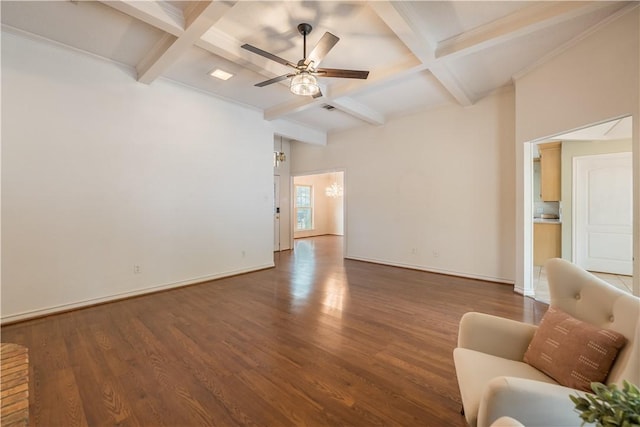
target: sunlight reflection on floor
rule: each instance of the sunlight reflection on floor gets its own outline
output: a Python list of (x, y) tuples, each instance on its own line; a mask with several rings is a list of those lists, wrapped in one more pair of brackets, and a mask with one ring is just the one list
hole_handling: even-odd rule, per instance
[(313, 240), (307, 239), (305, 240), (296, 240), (294, 247), (294, 260), (291, 271), (291, 293), (294, 303), (298, 304), (305, 304), (310, 297), (314, 286), (316, 269), (315, 258), (315, 246)]
[(344, 277), (339, 279), (334, 277), (326, 279), (323, 284), (325, 296), (323, 303), (323, 312), (333, 315), (340, 318), (342, 317), (342, 312), (347, 301), (349, 290), (347, 284), (346, 274)]

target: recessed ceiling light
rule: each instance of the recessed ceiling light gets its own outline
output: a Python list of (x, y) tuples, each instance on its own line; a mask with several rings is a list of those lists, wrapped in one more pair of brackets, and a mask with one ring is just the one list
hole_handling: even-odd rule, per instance
[(227, 72), (220, 69), (216, 69), (209, 73), (212, 76), (222, 80), (227, 80), (233, 76), (233, 74)]

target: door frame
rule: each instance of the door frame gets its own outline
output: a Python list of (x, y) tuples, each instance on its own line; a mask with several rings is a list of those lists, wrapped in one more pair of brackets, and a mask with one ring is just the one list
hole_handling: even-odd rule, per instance
[(345, 168), (333, 168), (329, 169), (324, 169), (290, 174), (290, 204), (289, 208), (291, 221), (290, 222), (290, 242), (292, 250), (294, 246), (293, 246), (295, 231), (295, 222), (294, 218), (295, 208), (294, 181), (295, 177), (324, 174), (342, 173), (344, 193), (342, 206), (343, 212), (343, 253), (346, 257), (348, 245), (348, 210), (347, 173)]
[[(575, 128), (529, 140), (523, 139), (516, 143), (516, 256), (514, 291), (525, 296), (536, 296), (533, 287), (533, 231), (532, 206), (533, 184), (532, 180), (533, 172), (531, 149), (531, 145), (537, 143), (552, 139), (557, 139), (561, 135), (622, 118), (631, 116), (633, 121), (632, 151), (633, 161), (633, 190), (636, 195), (640, 186), (640, 167), (638, 137), (639, 123), (640, 119), (637, 115), (629, 114), (622, 115), (608, 118)], [(634, 258), (633, 271), (633, 294), (640, 297), (640, 268), (636, 268), (640, 259), (639, 254), (640, 241), (634, 234), (633, 249)], [(633, 229), (637, 232), (640, 228), (640, 197), (634, 203)]]
[(280, 205), (280, 182), (281, 176), (277, 174), (274, 174), (273, 187), (274, 185), (274, 207), (273, 211), (274, 231), (274, 243), (273, 248), (274, 252), (280, 252), (282, 247), (281, 242), (280, 228), (281, 226), (280, 219), (280, 215), (282, 208)]

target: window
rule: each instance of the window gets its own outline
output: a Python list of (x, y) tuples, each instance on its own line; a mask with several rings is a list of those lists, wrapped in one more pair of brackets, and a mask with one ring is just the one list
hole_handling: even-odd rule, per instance
[(296, 231), (312, 230), (313, 226), (312, 215), (312, 186), (308, 185), (295, 185), (295, 198), (296, 220)]

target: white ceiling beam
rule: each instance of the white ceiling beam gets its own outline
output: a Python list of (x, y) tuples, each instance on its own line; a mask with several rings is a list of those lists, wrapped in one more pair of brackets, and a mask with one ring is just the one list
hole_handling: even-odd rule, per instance
[(473, 105), (477, 99), (473, 98), (461, 84), (449, 69), (442, 63), (434, 63), (429, 66), (429, 69), (433, 75), (442, 85), (457, 101), (461, 105), (467, 107)]
[(279, 119), (269, 122), (274, 133), (293, 140), (318, 145), (327, 146), (327, 133), (323, 131), (315, 129), (287, 120)]
[(169, 57), (165, 55), (171, 51), (172, 47), (179, 38), (176, 37), (170, 34), (164, 34), (153, 47), (140, 61), (136, 66), (137, 76), (137, 80), (142, 83), (149, 84), (158, 77), (161, 71), (170, 64), (168, 63)]
[(428, 67), (434, 76), (453, 97), (463, 106), (471, 106), (475, 101), (460, 84), (450, 70), (435, 57), (434, 43), (426, 34), (422, 28), (422, 24), (417, 21), (417, 14), (409, 2), (377, 1), (373, 0), (368, 3), (371, 8), (397, 36), (405, 45), (424, 65)]
[(360, 103), (349, 97), (340, 97), (332, 100), (329, 104), (336, 108), (370, 124), (377, 125), (383, 125), (385, 122), (385, 118), (383, 114)]
[(436, 58), (452, 58), (477, 52), (534, 32), (559, 24), (610, 5), (608, 2), (580, 1), (571, 1), (567, 2), (540, 2), (531, 6), (524, 8), (504, 17), (443, 41), (439, 43), (436, 52)]
[(638, 7), (639, 2), (626, 2), (624, 6), (600, 21), (594, 25), (592, 25), (586, 30), (550, 51), (540, 58), (514, 74), (511, 79), (515, 82), (532, 71), (561, 54), (571, 47), (588, 37), (615, 20)]
[(175, 36), (179, 36), (184, 30), (185, 22), (182, 11), (165, 2), (147, 1), (113, 0), (103, 1), (101, 2), (123, 13), (164, 31)]
[(419, 27), (412, 23), (413, 19), (410, 12), (401, 4), (391, 1), (381, 1), (373, 0), (368, 2), (368, 6), (376, 13), (395, 34), (399, 39), (422, 63), (427, 64), (431, 63), (435, 58), (435, 52), (430, 43), (425, 37), (419, 34)]
[(437, 61), (430, 66), (429, 69), (433, 75), (443, 86), (462, 106), (467, 107), (473, 105), (477, 99), (473, 99), (469, 96), (468, 91), (464, 89), (463, 83), (459, 81), (451, 71), (450, 71), (445, 62), (441, 61)]
[(177, 38), (166, 34), (136, 67), (139, 82), (149, 84), (162, 74), (172, 64), (198, 41), (202, 35), (208, 31), (235, 3), (226, 1), (201, 1), (193, 3), (192, 7), (185, 11), (185, 29)]

